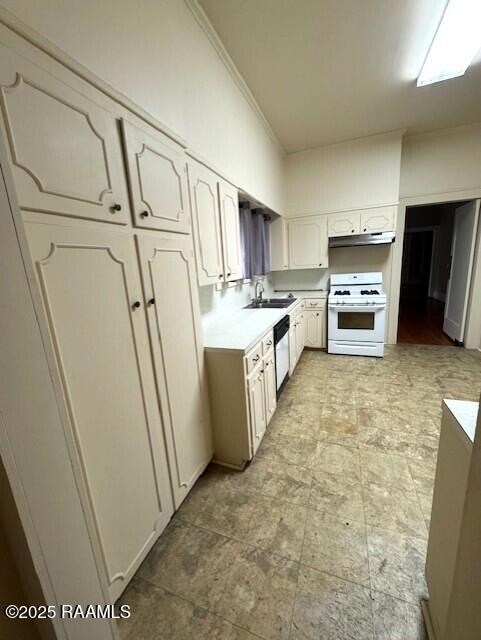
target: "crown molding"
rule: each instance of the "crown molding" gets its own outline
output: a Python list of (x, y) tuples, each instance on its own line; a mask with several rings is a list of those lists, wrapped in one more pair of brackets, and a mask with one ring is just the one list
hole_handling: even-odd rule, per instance
[(231, 76), (234, 82), (255, 114), (271, 140), (282, 154), (286, 156), (286, 151), (279, 140), (256, 100), (254, 96), (219, 37), (203, 8), (199, 5), (198, 0), (183, 0), (198, 23), (205, 33), (216, 52)]

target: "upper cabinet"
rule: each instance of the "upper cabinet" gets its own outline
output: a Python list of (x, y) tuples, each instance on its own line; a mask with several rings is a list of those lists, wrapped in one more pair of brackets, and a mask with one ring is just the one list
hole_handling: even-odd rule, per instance
[(122, 126), (126, 158), (130, 183), (134, 224), (139, 227), (166, 231), (190, 233), (190, 217), (186, 159), (183, 149), (164, 135), (153, 129), (146, 130), (138, 128), (123, 119)]
[(289, 269), (328, 268), (328, 260), (327, 223), (326, 216), (321, 215), (293, 219), (289, 221)]
[(288, 238), (288, 225), (286, 219), (281, 216), (270, 223), (270, 237), (271, 259), (271, 271), (279, 271), (289, 269)]
[(0, 59), (0, 97), (4, 132), (6, 137), (19, 203), (22, 209), (124, 224), (129, 220), (129, 205), (122, 162), (121, 143), (114, 115), (36, 66), (19, 57), (13, 60), (3, 55)]
[(328, 228), (328, 237), (346, 236), (352, 234), (360, 234), (360, 217), (358, 212), (340, 212), (342, 213), (332, 214), (329, 215), (327, 224)]
[(223, 281), (223, 267), (221, 233), (220, 229), (217, 181), (217, 176), (203, 165), (191, 163), (189, 167), (189, 176), (193, 221), (198, 281), (200, 286), (212, 284)]
[(242, 263), (240, 239), (240, 221), (237, 189), (224, 181), (220, 180), (218, 184), (221, 228), (223, 252), (224, 274), (225, 281), (233, 281), (242, 279), (243, 275), (242, 270)]
[(396, 222), (396, 206), (388, 206), (331, 214), (327, 215), (328, 221), (328, 237), (347, 236), (353, 234), (375, 233), (387, 231), (394, 231)]
[(360, 220), (361, 233), (372, 233), (388, 231), (394, 231), (396, 224), (396, 208), (393, 206), (361, 211)]
[(198, 281), (200, 286), (242, 279), (242, 272), (240, 238), (240, 222), (237, 189), (221, 179), (213, 172), (197, 162), (189, 162), (189, 178), (193, 218), (194, 236)]

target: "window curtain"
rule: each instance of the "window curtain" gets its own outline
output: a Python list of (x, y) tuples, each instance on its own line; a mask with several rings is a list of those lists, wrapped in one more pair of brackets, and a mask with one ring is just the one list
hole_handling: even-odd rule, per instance
[(249, 203), (242, 203), (240, 209), (240, 220), (241, 242), (243, 265), (243, 274), (244, 278), (250, 278), (265, 275), (270, 272), (270, 240), (269, 217), (265, 215), (261, 209), (252, 209)]

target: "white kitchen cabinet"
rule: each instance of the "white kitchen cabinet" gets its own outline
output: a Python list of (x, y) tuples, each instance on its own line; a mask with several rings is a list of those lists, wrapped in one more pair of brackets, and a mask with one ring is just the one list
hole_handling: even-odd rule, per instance
[(305, 311), (305, 346), (313, 348), (325, 348), (325, 322), (324, 317), (325, 311), (320, 309), (314, 309)]
[(142, 291), (134, 242), (131, 235), (113, 230), (101, 230), (88, 226), (45, 223), (45, 215), (40, 222), (27, 221), (26, 228), (32, 258), (37, 276), (69, 414), (78, 460), (83, 473), (101, 550), (101, 556), (113, 601), (119, 596), (168, 522), (173, 512), (169, 472), (156, 393)]
[(330, 214), (327, 217), (328, 237), (332, 237), (345, 236), (353, 234), (360, 234), (360, 217), (359, 212), (353, 211), (355, 212), (345, 212)]
[(3, 118), (2, 122), (19, 203), (23, 209), (120, 224), (129, 222), (129, 203), (122, 159), (121, 142), (115, 118), (113, 114), (25, 59), (3, 50), (0, 56), (0, 81)]
[(296, 324), (296, 361), (298, 362), (301, 356), (305, 346), (305, 314), (304, 310), (301, 310), (297, 317)]
[(134, 224), (138, 227), (175, 232), (190, 233), (190, 208), (188, 188), (186, 156), (183, 149), (164, 135), (152, 128), (141, 129), (124, 119), (122, 123), (126, 161), (130, 185)]
[(214, 462), (242, 470), (248, 460), (253, 459), (277, 406), (277, 393), (272, 329), (270, 330), (246, 353), (241, 350), (217, 349), (206, 349), (206, 356), (209, 384), (211, 418), (214, 440)]
[(238, 196), (237, 189), (224, 181), (220, 180), (218, 184), (219, 197), (220, 217), (223, 256), (224, 276), (224, 281), (235, 281), (243, 278), (241, 249), (240, 238), (240, 222)]
[(189, 163), (189, 178), (194, 229), (194, 236), (198, 282), (200, 286), (222, 282), (224, 277), (223, 267), (222, 246), (219, 212), (218, 190), (217, 186), (218, 178), (214, 173), (199, 163)]
[(224, 282), (239, 280), (243, 278), (241, 258), (240, 231), (240, 222), (237, 190), (226, 182), (222, 180), (213, 172), (198, 163), (190, 162), (189, 167), (189, 177), (194, 223), (194, 236), (198, 281), (200, 286)]
[(270, 222), (269, 228), (270, 234), (271, 271), (279, 271), (289, 269), (288, 238), (288, 224), (285, 218), (280, 217)]
[(251, 426), (253, 455), (255, 454), (261, 442), (266, 430), (267, 424), (266, 399), (265, 386), (265, 373), (263, 363), (260, 363), (248, 380), (249, 408)]
[(263, 360), (265, 396), (266, 415), (267, 426), (275, 412), (277, 405), (277, 395), (276, 378), (275, 361), (274, 350), (272, 349), (266, 356), (265, 355)]
[(388, 231), (395, 231), (395, 221), (396, 207), (381, 207), (362, 211), (360, 215), (360, 225), (361, 233), (372, 233)]
[(293, 269), (328, 268), (328, 249), (327, 226), (326, 216), (308, 216), (310, 217), (297, 218), (289, 221), (289, 268)]
[(170, 464), (172, 485), (175, 507), (179, 506), (212, 457), (213, 452), (208, 410), (208, 404), (198, 297), (191, 237), (168, 233), (157, 233), (150, 235), (139, 235), (137, 240), (147, 306), (147, 313), (154, 356), (158, 394), (161, 409)]
[(292, 376), (294, 370), (297, 363), (297, 358), (296, 335), (296, 326), (294, 321), (291, 316), (291, 322), (289, 330), (289, 376)]

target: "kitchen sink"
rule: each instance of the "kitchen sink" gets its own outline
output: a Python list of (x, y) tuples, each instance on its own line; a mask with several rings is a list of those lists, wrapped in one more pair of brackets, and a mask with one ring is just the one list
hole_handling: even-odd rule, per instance
[(264, 299), (260, 302), (253, 301), (248, 305), (243, 308), (250, 309), (256, 309), (279, 308), (284, 308), (288, 307), (295, 302), (296, 298), (268, 298)]

